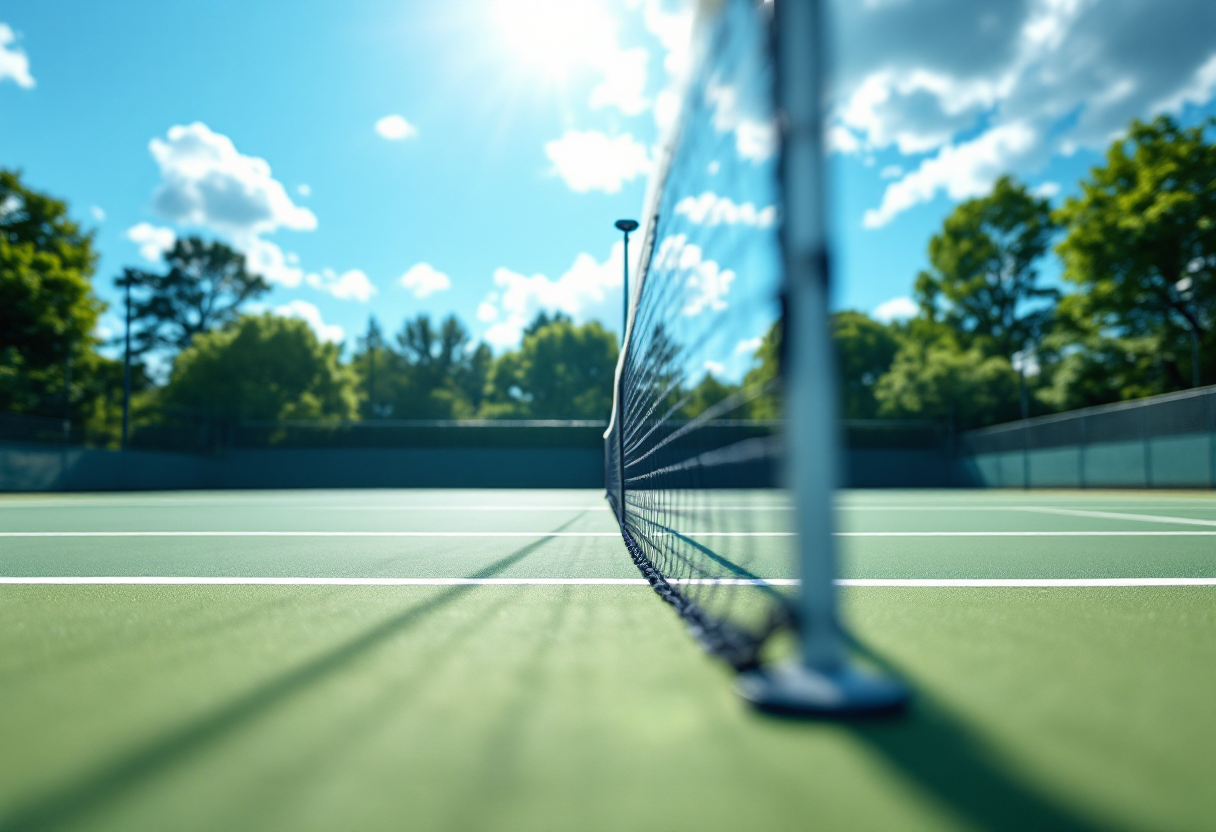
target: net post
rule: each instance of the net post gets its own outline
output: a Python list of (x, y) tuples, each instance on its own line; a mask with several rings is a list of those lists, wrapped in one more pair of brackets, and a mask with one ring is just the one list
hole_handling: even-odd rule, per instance
[(797, 520), (797, 562), (801, 583), (799, 603), (799, 658), (795, 663), (747, 672), (736, 685), (741, 696), (763, 710), (805, 715), (834, 716), (899, 710), (909, 700), (906, 688), (895, 680), (859, 671), (847, 657), (844, 635), (837, 614), (833, 499), (839, 476), (839, 431), (834, 357), (829, 329), (829, 265), (825, 210), (825, 175), (822, 114), (823, 56), (823, 13), (821, 0), (775, 0), (773, 27), (778, 109), (782, 133), (779, 175), (783, 197), (781, 239), (785, 273), (786, 313), (783, 328), (787, 476)]
[[(621, 378), (616, 395), (615, 434), (614, 438), (616, 446), (616, 471), (618, 483), (617, 498), (618, 502), (617, 511), (619, 524), (624, 529), (626, 520), (625, 503), (625, 481), (623, 439), (624, 398), (622, 389), (624, 374), (622, 370)], [(622, 342), (622, 353), (625, 349), (625, 344)]]
[(819, 0), (786, 0), (776, 3), (775, 32), (779, 110), (785, 119), (780, 175), (784, 200), (782, 228), (787, 297), (785, 397), (786, 408), (789, 476), (798, 522), (798, 564), (802, 583), (800, 605), (802, 663), (810, 668), (829, 672), (837, 669), (844, 658), (836, 613), (832, 501), (839, 474), (837, 452), (836, 397), (828, 331), (828, 262), (823, 193), (824, 181), (820, 87), (822, 83), (821, 12)]

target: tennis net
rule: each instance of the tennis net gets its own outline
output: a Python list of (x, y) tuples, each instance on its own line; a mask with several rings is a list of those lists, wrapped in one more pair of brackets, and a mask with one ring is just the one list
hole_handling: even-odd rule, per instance
[(625, 342), (617, 372), (614, 409), (605, 442), (607, 492), (632, 559), (657, 592), (676, 609), (705, 648), (741, 671), (756, 666), (767, 642), (795, 620), (790, 499), (778, 484), (777, 460), (782, 452), (780, 347), (783, 268), (779, 233), (778, 142), (773, 94), (774, 70), (769, 41), (771, 5), (748, 0), (703, 4), (698, 27), (696, 67), (685, 87), (680, 116), (651, 184)]

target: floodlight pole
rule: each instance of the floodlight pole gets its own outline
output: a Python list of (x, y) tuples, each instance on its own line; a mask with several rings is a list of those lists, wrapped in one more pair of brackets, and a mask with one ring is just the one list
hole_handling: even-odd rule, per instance
[(131, 380), (131, 277), (128, 273), (125, 277), (125, 310), (124, 343), (123, 399), (121, 445), (122, 450), (127, 450), (129, 438), (129, 420)]
[(618, 486), (618, 519), (623, 528), (625, 521), (625, 470), (623, 443), (624, 396), (621, 387), (624, 381), (625, 354), (630, 302), (629, 291), (628, 247), (630, 233), (640, 227), (637, 221), (630, 219), (620, 219), (613, 224), (623, 235), (623, 310), (621, 334), (621, 372), (615, 397), (617, 410), (615, 414)]
[(629, 305), (629, 281), (628, 254), (629, 234), (640, 226), (635, 220), (627, 219), (622, 219), (615, 222), (614, 226), (623, 233), (623, 309), (621, 342), (623, 346), (628, 323)]
[(742, 696), (761, 709), (825, 716), (872, 713), (897, 709), (907, 701), (907, 689), (893, 680), (859, 671), (846, 654), (844, 635), (837, 614), (833, 503), (840, 468), (836, 376), (829, 326), (829, 265), (825, 210), (825, 177), (822, 106), (824, 28), (821, 0), (775, 0), (773, 33), (776, 68), (778, 120), (782, 134), (779, 174), (783, 194), (781, 239), (785, 276), (786, 310), (782, 329), (786, 472), (796, 514), (797, 556), (801, 585), (798, 611), (799, 661), (743, 674), (736, 686)]

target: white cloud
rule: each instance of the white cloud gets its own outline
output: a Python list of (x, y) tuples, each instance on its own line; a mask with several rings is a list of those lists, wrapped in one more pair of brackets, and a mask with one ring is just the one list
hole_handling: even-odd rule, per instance
[(1033, 194), (1038, 197), (1048, 199), (1052, 199), (1060, 193), (1062, 187), (1059, 183), (1052, 181), (1046, 181), (1041, 183), (1033, 189)]
[(437, 270), (427, 262), (416, 264), (403, 274), (399, 281), (402, 286), (412, 291), (415, 297), (424, 298), (434, 293), (447, 290), (451, 287), (451, 280), (446, 274)]
[(835, 152), (847, 155), (858, 154), (862, 148), (862, 144), (855, 134), (841, 125), (833, 125), (828, 130), (826, 142), (828, 152)]
[(319, 274), (314, 273), (307, 275), (306, 282), (311, 286), (327, 293), (341, 300), (354, 300), (360, 303), (367, 303), (377, 292), (377, 288), (363, 271), (358, 269), (349, 270), (339, 275), (332, 269), (326, 268)]
[(970, 141), (942, 148), (937, 155), (922, 162), (917, 169), (887, 187), (880, 208), (866, 210), (862, 224), (867, 228), (883, 227), (898, 214), (918, 204), (927, 202), (943, 191), (952, 199), (959, 200), (983, 195), (1003, 172), (1007, 171), (1011, 163), (1029, 157), (1038, 149), (1038, 133), (1028, 125), (1015, 122), (991, 129)]
[(293, 253), (286, 253), (276, 244), (258, 237), (249, 237), (243, 246), (248, 271), (261, 276), (270, 282), (277, 283), (289, 288), (298, 287), (304, 278), (304, 271), (299, 265), (299, 258)]
[(889, 165), (880, 170), (880, 178), (885, 179), (893, 179), (900, 178), (904, 172), (903, 168), (899, 165)]
[(714, 108), (713, 125), (717, 131), (724, 133), (734, 131), (736, 150), (741, 158), (754, 162), (762, 162), (772, 157), (776, 150), (777, 140), (776, 126), (772, 121), (748, 110), (749, 100), (742, 96), (736, 87), (710, 81), (705, 87), (705, 95)]
[(774, 206), (769, 206), (759, 209), (751, 202), (737, 204), (727, 197), (722, 196), (706, 191), (698, 197), (686, 197), (679, 201), (674, 210), (677, 215), (686, 215), (693, 223), (712, 226), (721, 224), (736, 225), (747, 225), (763, 228), (771, 226), (776, 220), (776, 211)]
[(646, 28), (660, 43), (664, 50), (664, 69), (671, 78), (679, 79), (687, 73), (690, 65), (690, 60), (694, 19), (692, 3), (681, 3), (672, 8), (667, 8), (661, 0), (645, 0), (643, 7), (643, 21)]
[(29, 71), (29, 64), (28, 57), (24, 51), (14, 45), (16, 41), (16, 36), (12, 29), (6, 24), (0, 22), (0, 83), (9, 78), (20, 87), (27, 89), (35, 87), (35, 80)]
[(490, 296), (479, 304), (476, 314), (479, 321), (486, 323), (494, 321), (498, 316), (499, 312), (494, 304), (497, 300), (497, 293), (491, 293)]
[(644, 94), (647, 77), (646, 71), (649, 55), (645, 49), (636, 48), (627, 50), (617, 50), (599, 64), (604, 79), (592, 90), (588, 104), (593, 110), (612, 106), (627, 116), (639, 115), (647, 109), (649, 102)]
[(872, 313), (875, 319), (884, 323), (889, 323), (895, 320), (905, 320), (916, 316), (919, 311), (917, 304), (910, 298), (905, 296), (893, 298), (879, 305)]
[(152, 138), (149, 148), (161, 171), (162, 181), (154, 195), (154, 208), (162, 215), (182, 225), (202, 227), (222, 235), (246, 255), (249, 270), (271, 281), (290, 287), (298, 286), (304, 277), (294, 254), (285, 254), (277, 244), (265, 240), (262, 236), (280, 229), (311, 231), (317, 227), (316, 217), (310, 210), (296, 205), (281, 182), (273, 177), (268, 163), (263, 159), (241, 154), (227, 136), (215, 132), (200, 121), (187, 126), (175, 125), (168, 130), (166, 139)]
[(732, 270), (721, 268), (715, 261), (703, 259), (701, 247), (687, 242), (685, 235), (674, 235), (664, 239), (654, 254), (652, 269), (672, 272), (674, 280), (680, 281), (684, 290), (681, 314), (692, 317), (706, 311), (720, 311), (727, 308), (726, 296), (736, 275)]
[(176, 240), (176, 234), (171, 228), (159, 227), (146, 222), (142, 222), (129, 228), (126, 234), (127, 239), (139, 246), (140, 255), (145, 259), (151, 262), (159, 262), (163, 254), (171, 248)]
[(318, 226), (315, 215), (307, 209), (295, 205), (282, 184), (272, 176), (269, 164), (264, 159), (240, 154), (227, 136), (214, 132), (205, 124), (196, 122), (187, 126), (177, 125), (170, 128), (166, 139), (152, 138), (149, 148), (161, 171), (162, 182), (154, 197), (154, 206), (160, 214), (181, 224), (202, 226), (229, 235), (235, 241), (283, 228), (312, 231)]
[(725, 372), (726, 368), (723, 363), (712, 360), (705, 360), (703, 364), (703, 368), (715, 376), (722, 376)]
[[(590, 254), (580, 253), (570, 268), (555, 281), (542, 274), (524, 275), (505, 268), (496, 269), (493, 278), (496, 289), (490, 292), (478, 307), (477, 316), (484, 323), (494, 322), (483, 335), (486, 341), (499, 348), (509, 347), (519, 343), (523, 330), (540, 311), (566, 313), (576, 320), (581, 320), (607, 300), (610, 292), (620, 292), (623, 274), (623, 244), (617, 241), (606, 260), (599, 262)], [(636, 274), (639, 245), (631, 249), (631, 274)]]
[(344, 328), (339, 325), (325, 324), (319, 310), (315, 305), (298, 299), (274, 308), (274, 314), (286, 317), (296, 318), (305, 321), (321, 341), (340, 342), (345, 338)]
[(647, 148), (627, 133), (612, 137), (598, 131), (579, 131), (569, 130), (559, 139), (546, 143), (545, 151), (553, 166), (553, 171), (575, 192), (601, 191), (607, 193), (618, 193), (623, 184), (649, 172), (651, 164)]
[[(866, 225), (876, 227), (943, 190), (955, 199), (972, 193), (959, 182), (978, 182), (984, 191), (1000, 173), (1033, 174), (1052, 155), (1100, 149), (1124, 131), (1129, 122), (1212, 102), (1216, 89), (1216, 5), (1207, 0), (1177, 0), (1166, 4), (1146, 2), (1099, 3), (1082, 0), (1025, 0), (1019, 3), (976, 3), (972, 0), (942, 0), (928, 5), (899, 2), (837, 3), (835, 39), (850, 48), (840, 50), (835, 65), (831, 125), (851, 129), (867, 152), (892, 146), (905, 155), (935, 154), (928, 162), (889, 186), (881, 207), (867, 214)], [(948, 164), (962, 167), (957, 173), (945, 170)]]
[(307, 197), (311, 195), (311, 187), (307, 184), (301, 184), (297, 186), (297, 192), (300, 196)]
[(751, 355), (755, 353), (763, 343), (763, 339), (760, 335), (756, 337), (742, 340), (735, 346), (734, 355)]
[(100, 207), (95, 205), (90, 207), (90, 214), (96, 222), (103, 222), (106, 218), (106, 212)]
[(375, 124), (375, 130), (382, 138), (392, 141), (397, 141), (418, 136), (418, 129), (403, 117), (397, 114), (392, 114), (379, 119)]
[(666, 135), (675, 124), (680, 110), (680, 90), (687, 77), (690, 66), (694, 17), (692, 3), (679, 3), (671, 8), (661, 0), (643, 0), (642, 8), (644, 25), (648, 32), (658, 40), (663, 50), (663, 64), (667, 80), (665, 86), (655, 97), (653, 108), (654, 119), (660, 135)]

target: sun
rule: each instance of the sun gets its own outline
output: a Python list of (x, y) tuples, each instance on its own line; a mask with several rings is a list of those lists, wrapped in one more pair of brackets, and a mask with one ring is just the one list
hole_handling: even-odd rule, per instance
[(615, 45), (616, 21), (598, 0), (498, 0), (492, 7), (492, 23), (499, 39), (518, 65), (539, 73), (551, 80), (561, 80), (582, 67), (596, 66)]

